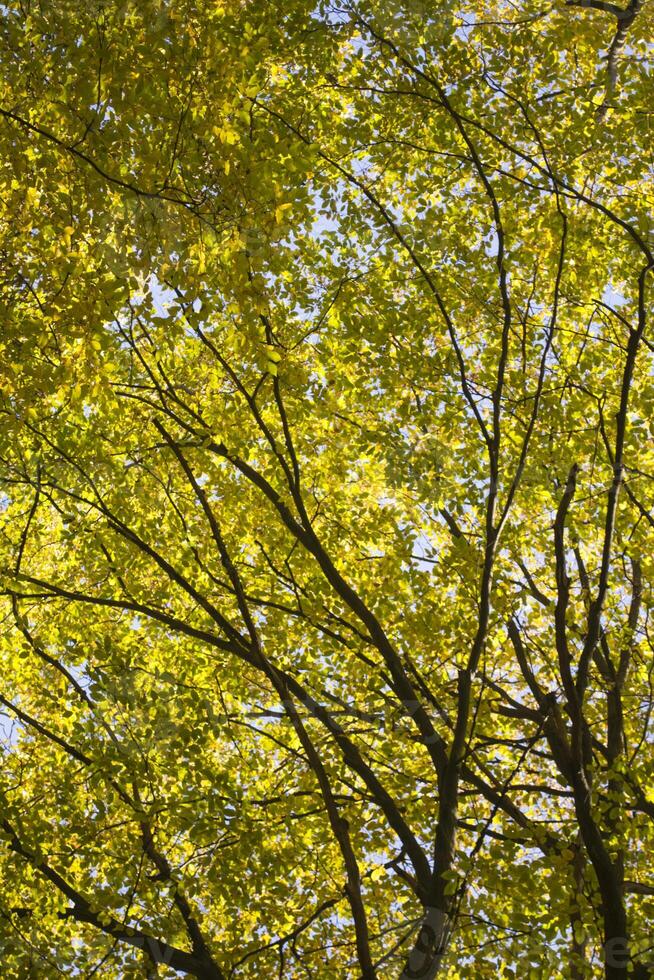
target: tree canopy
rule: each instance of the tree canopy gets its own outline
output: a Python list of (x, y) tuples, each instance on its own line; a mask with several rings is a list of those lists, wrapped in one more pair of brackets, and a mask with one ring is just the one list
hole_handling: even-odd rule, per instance
[(654, 384), (651, 303), (654, 260), (652, 4), (486, 0), (295, 0), (283, 5), (254, 0), (7, 0), (0, 25), (0, 664), (0, 947), (4, 977), (361, 979), (654, 977), (654, 742), (654, 625)]

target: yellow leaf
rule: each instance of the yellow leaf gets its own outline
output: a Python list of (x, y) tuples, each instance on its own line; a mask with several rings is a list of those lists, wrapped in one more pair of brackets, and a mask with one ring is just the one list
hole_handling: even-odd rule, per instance
[(284, 212), (291, 207), (291, 203), (286, 203), (277, 206), (275, 210), (275, 220), (277, 224), (281, 223), (283, 219)]

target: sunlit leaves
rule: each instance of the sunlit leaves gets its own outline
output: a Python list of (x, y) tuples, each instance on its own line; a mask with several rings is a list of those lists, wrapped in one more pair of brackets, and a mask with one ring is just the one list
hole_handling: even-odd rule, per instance
[[(645, 5), (637, 18), (612, 112), (598, 125), (608, 15), (590, 8), (420, 3), (177, 4), (99, 5), (66, 0), (43, 7), (7, 6), (0, 38), (1, 169), (0, 534), (3, 775), (0, 928), (8, 975), (149, 976), (148, 948), (130, 943), (140, 928), (172, 950), (195, 949), (191, 915), (217, 968), (238, 977), (359, 977), (351, 897), (359, 886), (378, 977), (398, 977), (429, 898), (412, 861), (421, 850), (428, 864), (443, 802), (430, 743), (415, 725), (419, 706), (450, 750), (462, 679), (478, 634), (450, 867), (434, 869), (458, 917), (444, 969), (448, 976), (568, 977), (573, 962), (600, 977), (601, 903), (595, 871), (582, 845), (570, 780), (555, 739), (573, 740), (570, 707), (558, 647), (556, 608), (565, 580), (556, 566), (553, 529), (571, 465), (578, 463), (577, 488), (563, 528), (570, 593), (564, 615), (573, 672), (578, 669), (608, 539), (609, 577), (602, 603), (602, 644), (593, 653), (583, 711), (591, 733), (588, 806), (611, 859), (629, 882), (648, 886), (653, 762), (647, 733), (651, 709), (652, 364), (648, 330), (641, 330), (625, 407), (624, 372), (631, 340), (648, 315), (651, 231), (650, 75), (642, 48), (653, 14)], [(625, 898), (634, 950), (645, 947), (652, 900), (640, 887)], [(621, 413), (625, 481), (608, 538), (605, 526)], [(350, 877), (330, 800), (357, 855), (359, 882)], [(98, 917), (89, 914), (43, 868), (65, 877)], [(618, 684), (622, 701), (621, 738), (609, 738)], [(559, 708), (550, 717), (534, 694), (538, 684)], [(311, 763), (304, 731), (324, 768)]]

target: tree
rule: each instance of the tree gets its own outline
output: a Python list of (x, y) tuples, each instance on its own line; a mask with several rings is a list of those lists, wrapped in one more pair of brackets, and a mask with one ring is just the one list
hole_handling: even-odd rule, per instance
[(0, 86), (2, 302), (0, 560), (3, 625), (0, 941), (6, 977), (376, 977), (654, 977), (652, 848), (654, 805), (652, 609), (654, 500), (652, 340), (648, 320), (653, 280), (650, 7), (599, 2), (560, 5), (353, 0), (286, 4), (143, 0), (139, 3), (27, 2), (3, 6)]

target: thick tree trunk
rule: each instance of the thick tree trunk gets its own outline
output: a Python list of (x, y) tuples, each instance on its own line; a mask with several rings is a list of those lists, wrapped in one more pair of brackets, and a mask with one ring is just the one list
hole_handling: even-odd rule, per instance
[(433, 907), (427, 909), (415, 943), (409, 955), (400, 980), (432, 980), (438, 973), (442, 965), (447, 946), (451, 922), (449, 916), (441, 910)]

